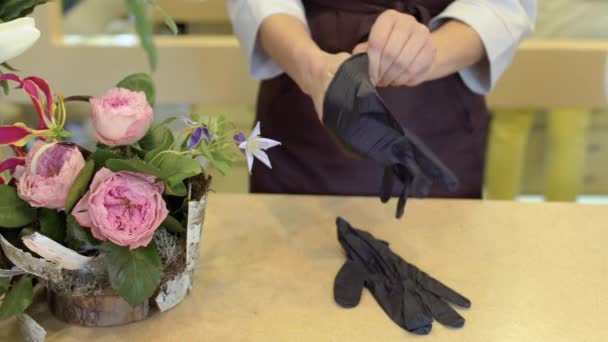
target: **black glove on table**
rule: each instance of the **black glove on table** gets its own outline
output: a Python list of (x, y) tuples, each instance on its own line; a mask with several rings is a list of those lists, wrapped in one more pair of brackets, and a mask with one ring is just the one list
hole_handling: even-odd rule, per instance
[(458, 179), (433, 153), (418, 137), (401, 126), (381, 100), (369, 77), (368, 70), (368, 54), (359, 54), (350, 58), (342, 64), (331, 83), (325, 96), (323, 112), (323, 123), (349, 153), (374, 160), (385, 169), (380, 192), (381, 200), (386, 203), (390, 198), (395, 178), (403, 184), (397, 208), (397, 219), (403, 215), (406, 201), (409, 195), (420, 197), (427, 196), (432, 182), (438, 180), (454, 192), (458, 186)]
[(370, 233), (353, 228), (349, 223), (341, 218), (337, 218), (338, 239), (345, 251), (348, 258), (336, 276), (334, 286), (334, 300), (343, 307), (349, 308), (357, 306), (364, 286), (368, 289), (385, 312), (393, 321), (406, 330), (416, 334), (425, 335), (431, 331), (433, 318), (442, 324), (452, 327), (463, 327), (465, 320), (447, 302), (463, 307), (468, 308), (471, 304), (469, 300), (441, 283), (416, 267), (410, 264), (391, 251), (387, 242), (375, 238)]

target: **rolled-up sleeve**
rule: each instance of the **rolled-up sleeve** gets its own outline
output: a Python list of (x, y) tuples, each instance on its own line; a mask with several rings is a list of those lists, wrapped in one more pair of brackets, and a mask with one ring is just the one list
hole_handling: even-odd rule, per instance
[(300, 0), (228, 0), (227, 5), (234, 31), (249, 61), (250, 71), (250, 75), (255, 79), (262, 80), (275, 77), (283, 72), (279, 66), (269, 57), (261, 47), (258, 38), (259, 29), (264, 19), (274, 14), (287, 14), (300, 19), (303, 23), (307, 24), (304, 8)]
[(536, 18), (536, 0), (457, 0), (431, 21), (431, 29), (436, 29), (444, 22), (450, 19), (455, 19), (465, 23), (475, 30), (481, 38), (487, 57), (478, 63), (459, 72), (461, 77), (467, 86), (476, 93), (484, 94), (489, 92), (506, 69), (510, 64), (518, 46), (524, 38), (532, 32)]

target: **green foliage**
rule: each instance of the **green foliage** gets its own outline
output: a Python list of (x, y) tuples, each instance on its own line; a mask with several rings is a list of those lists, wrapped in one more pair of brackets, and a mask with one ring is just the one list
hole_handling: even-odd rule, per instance
[(64, 213), (52, 209), (40, 208), (38, 211), (38, 215), (40, 226), (40, 232), (44, 235), (50, 238), (59, 243), (63, 243), (66, 235), (66, 217)]
[(31, 14), (36, 6), (46, 3), (49, 0), (2, 0), (0, 3), (0, 19), (2, 22), (6, 22), (29, 15)]
[(20, 71), (10, 65), (8, 62), (5, 62), (1, 64), (0, 65), (1, 66), (6, 69), (13, 72), (17, 72)]
[(23, 313), (32, 302), (33, 298), (33, 292), (32, 279), (28, 276), (22, 276), (11, 288), (5, 297), (0, 308), (0, 321), (4, 320)]
[(202, 172), (201, 166), (197, 161), (186, 155), (180, 154), (174, 151), (167, 151), (158, 154), (150, 163), (162, 171), (160, 178), (164, 180), (167, 186), (166, 192), (170, 195), (179, 196), (187, 196), (187, 191), (183, 183), (185, 179), (198, 175)]
[(163, 179), (163, 175), (160, 169), (137, 158), (132, 158), (130, 159), (109, 159), (106, 163), (106, 167), (115, 172), (124, 171), (129, 171), (145, 173)]
[(168, 215), (161, 225), (169, 231), (175, 233), (182, 233), (186, 231), (186, 230), (182, 224), (177, 219), (170, 215)]
[(148, 74), (144, 73), (136, 73), (128, 76), (122, 80), (117, 84), (117, 87), (128, 89), (132, 91), (141, 91), (145, 93), (148, 102), (150, 106), (154, 106), (156, 97), (156, 92), (155, 85), (152, 79)]
[(161, 152), (171, 149), (175, 139), (172, 133), (167, 126), (163, 124), (159, 124), (154, 126), (139, 142), (140, 147), (146, 152), (144, 160), (148, 162)]
[(155, 244), (152, 242), (147, 247), (143, 247), (131, 250), (127, 247), (119, 246), (107, 241), (104, 245), (106, 253), (109, 277), (112, 288), (124, 299), (132, 306), (136, 306), (144, 302), (153, 295), (159, 285), (163, 271), (162, 267), (162, 263)]
[(214, 139), (210, 142), (203, 141), (195, 150), (200, 155), (207, 159), (221, 174), (225, 175), (229, 173), (235, 160), (239, 157), (240, 153), (234, 141), (235, 130), (229, 125), (224, 116), (214, 116), (204, 120), (197, 115), (193, 115), (194, 121), (205, 123), (208, 127), (210, 134)]
[(95, 168), (98, 169), (105, 167), (107, 160), (112, 159), (119, 159), (123, 158), (121, 156), (106, 149), (101, 148), (97, 148), (95, 152), (91, 155), (90, 159), (94, 161), (95, 163)]
[(93, 177), (95, 169), (95, 163), (93, 159), (89, 159), (86, 163), (84, 167), (79, 173), (70, 190), (66, 200), (65, 208), (65, 212), (70, 213), (79, 200), (83, 197), (88, 190), (89, 185)]
[(82, 227), (77, 221), (74, 216), (68, 214), (67, 221), (66, 234), (65, 243), (68, 247), (74, 250), (79, 251), (85, 250), (92, 246), (96, 246), (101, 243), (92, 236), (90, 229)]
[(22, 227), (31, 223), (36, 219), (36, 210), (29, 205), (29, 204), (18, 197), (17, 192), (15, 188), (7, 185), (0, 185), (0, 226), (6, 228), (17, 228)]
[(153, 37), (153, 23), (149, 15), (147, 8), (147, 0), (126, 0), (126, 3), (129, 13), (135, 17), (135, 29), (140, 39), (140, 43), (147, 54), (150, 66), (152, 71), (156, 71), (158, 60), (158, 54)]
[(7, 278), (1, 277), (0, 278), (0, 296), (1, 296), (9, 289), (10, 283), (10, 278), (6, 277)]
[(164, 22), (166, 26), (170, 29), (173, 34), (176, 35), (178, 34), (178, 28), (176, 24), (166, 11), (165, 11), (157, 4), (156, 4), (155, 0), (147, 0), (148, 4), (149, 4), (155, 8), (163, 17)]
[[(2, 87), (4, 95), (8, 96), (10, 92), (10, 90), (9, 85), (7, 80), (5, 80), (0, 82), (0, 87)], [(5, 74), (0, 70), (0, 76)]]

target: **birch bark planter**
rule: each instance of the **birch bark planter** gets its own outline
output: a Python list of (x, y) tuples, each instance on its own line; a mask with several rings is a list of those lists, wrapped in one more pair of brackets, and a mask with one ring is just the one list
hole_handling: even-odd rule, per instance
[(57, 318), (67, 323), (93, 327), (100, 327), (122, 325), (146, 319), (150, 316), (151, 310), (148, 299), (144, 304), (133, 307), (129, 304), (112, 290), (108, 289), (103, 294), (95, 296), (68, 296), (59, 294), (53, 291), (47, 291), (47, 299), (51, 313)]
[(55, 291), (54, 287), (68, 282), (68, 275), (74, 276), (96, 274), (106, 275), (105, 258), (101, 256), (92, 258), (83, 256), (37, 233), (24, 237), (24, 244), (42, 258), (35, 257), (30, 253), (15, 247), (0, 235), (0, 245), (11, 262), (25, 273), (34, 275), (47, 285), (47, 299), (50, 310), (55, 317), (68, 323), (92, 327), (100, 327), (122, 325), (146, 319), (156, 312), (167, 311), (183, 301), (192, 288), (194, 276), (200, 251), (200, 242), (210, 180), (201, 178), (198, 182), (194, 181), (189, 184), (189, 195), (186, 232), (178, 236), (176, 245), (183, 257), (180, 263), (181, 267), (177, 270), (167, 267), (162, 282), (154, 295), (141, 305), (133, 307), (124, 300), (108, 285), (94, 295), (75, 295), (68, 291)]

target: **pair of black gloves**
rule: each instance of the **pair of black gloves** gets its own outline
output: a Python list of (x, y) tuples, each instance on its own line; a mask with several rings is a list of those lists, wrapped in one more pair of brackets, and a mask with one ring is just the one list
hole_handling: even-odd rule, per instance
[(445, 325), (457, 328), (463, 326), (465, 321), (447, 302), (468, 308), (471, 304), (469, 300), (404, 260), (396, 254), (391, 251), (387, 242), (375, 238), (370, 233), (354, 228), (342, 218), (337, 218), (338, 239), (347, 254), (347, 260), (336, 276), (334, 286), (334, 300), (343, 307), (350, 308), (358, 305), (364, 286), (368, 289), (385, 312), (395, 323), (410, 332), (421, 335), (426, 335), (431, 331), (433, 319)]
[(396, 179), (402, 184), (395, 217), (400, 218), (403, 214), (408, 196), (421, 197), (427, 196), (433, 181), (439, 181), (453, 192), (458, 186), (458, 181), (454, 174), (446, 167), (419, 138), (401, 126), (383, 103), (369, 77), (368, 67), (369, 63), (367, 54), (358, 54), (345, 61), (338, 70), (326, 93), (323, 111), (323, 123), (348, 152), (357, 156), (372, 159), (385, 169), (380, 188), (380, 197), (383, 202), (389, 201)]

